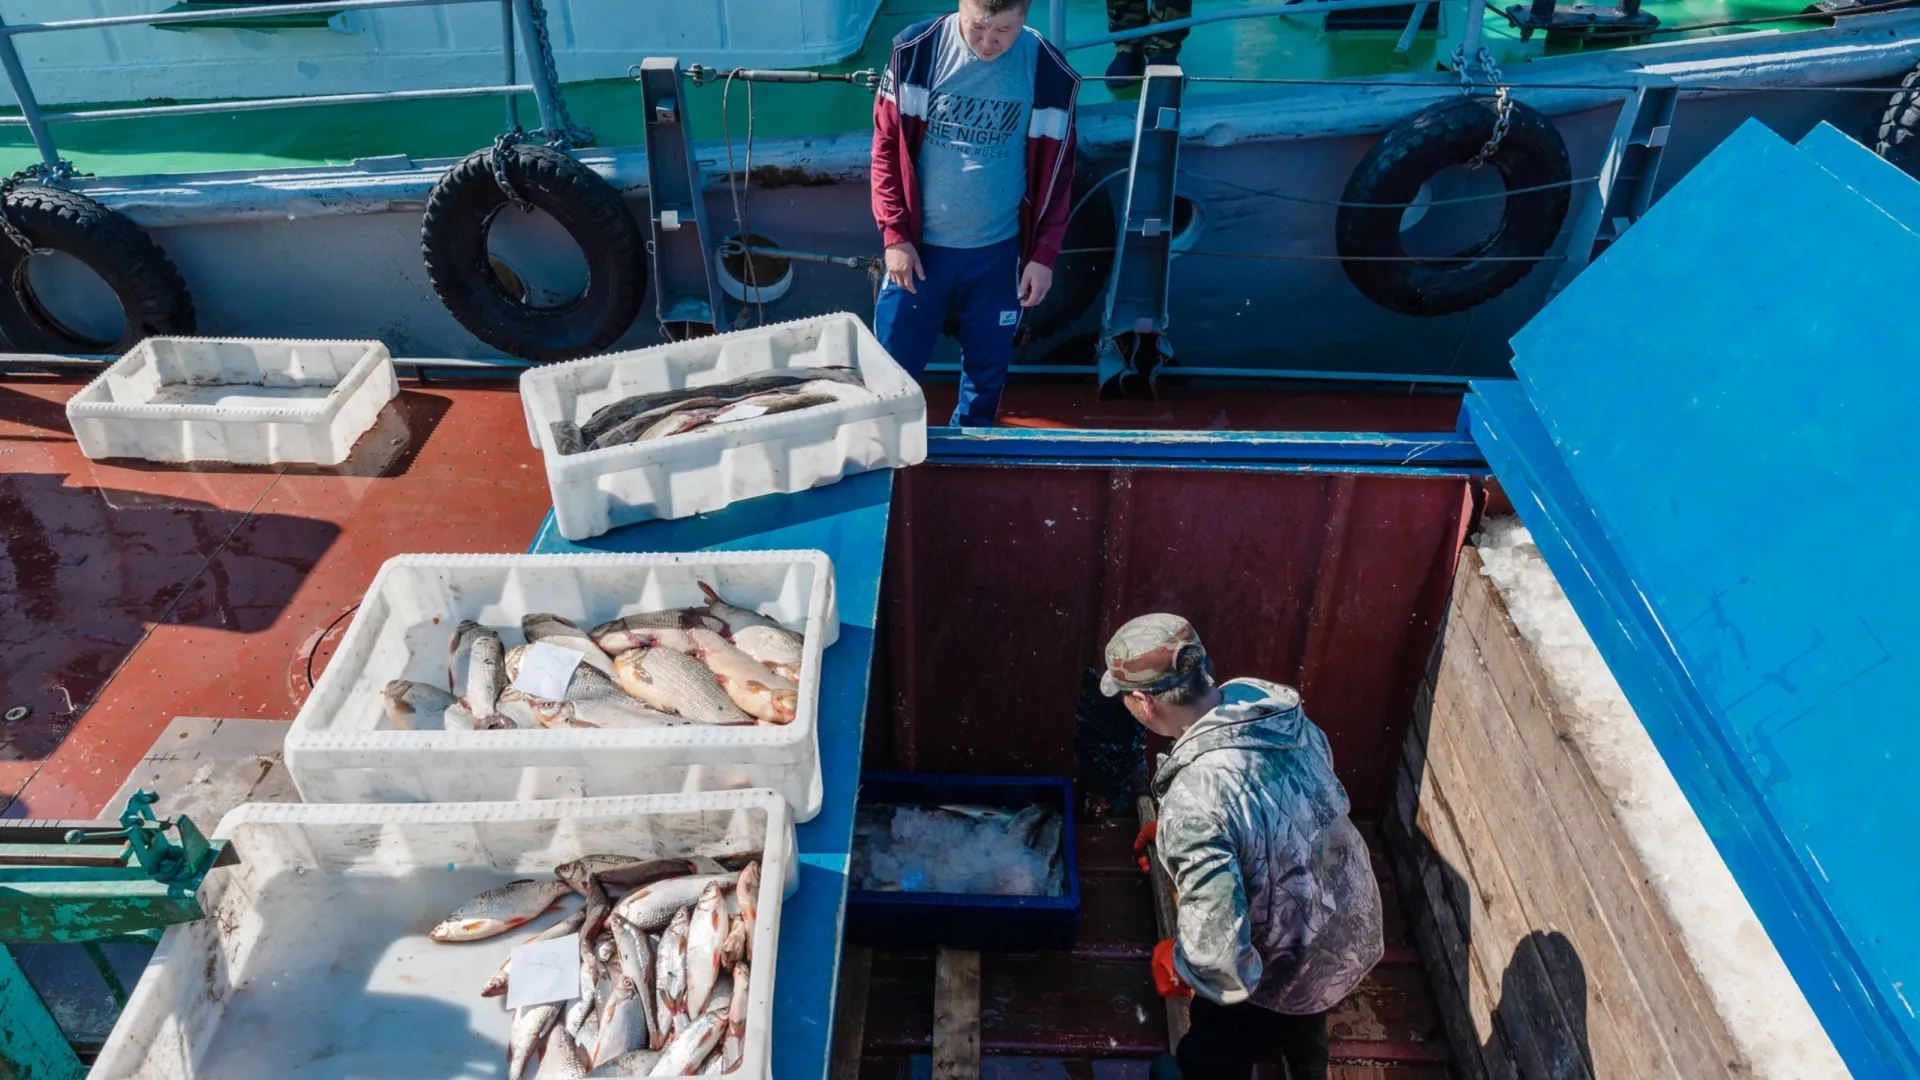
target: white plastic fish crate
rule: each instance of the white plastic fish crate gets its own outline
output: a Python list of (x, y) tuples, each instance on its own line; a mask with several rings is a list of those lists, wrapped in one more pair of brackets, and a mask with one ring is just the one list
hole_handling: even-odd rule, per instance
[(245, 464), (341, 464), (399, 390), (390, 355), (381, 342), (187, 338), (145, 339), (68, 402), (67, 417), (83, 454), (90, 459), (137, 458), (160, 462), (218, 461)]
[(465, 900), (516, 878), (548, 876), (555, 866), (592, 853), (616, 853), (655, 858), (764, 852), (749, 993), (745, 1055), (735, 1077), (768, 1077), (780, 917), (784, 898), (798, 886), (791, 811), (777, 792), (756, 791), (529, 803), (483, 803), (404, 806), (253, 804), (234, 809), (214, 832), (234, 843), (242, 862), (210, 874), (200, 893), (206, 919), (168, 928), (89, 1075), (96, 1080), (202, 1080), (279, 1077), (497, 1080), (504, 1072), (510, 1013), (479, 989), (515, 946), (555, 916), (483, 941), (455, 944), (429, 941), (427, 931)]
[[(823, 796), (817, 732), (823, 651), (839, 637), (832, 562), (819, 550), (672, 554), (515, 555), (405, 555), (389, 560), (376, 576), (330, 662), (287, 733), (283, 757), (302, 798), (309, 803), (449, 802), (593, 797), (758, 788), (781, 791), (802, 822), (818, 813)], [(796, 716), (789, 725), (719, 726), (692, 724), (648, 729), (402, 730), (387, 726), (381, 690), (393, 678), (446, 686), (448, 642), (459, 622), (469, 619), (517, 637), (523, 615), (552, 611), (588, 628), (626, 614), (703, 604), (702, 581), (731, 603), (760, 612), (804, 636)]]
[[(569, 540), (588, 539), (625, 524), (710, 512), (759, 495), (805, 491), (867, 470), (915, 465), (927, 457), (926, 408), (923, 391), (856, 316), (842, 313), (533, 369), (521, 377), (521, 394), (534, 445), (543, 451), (558, 530)], [(569, 455), (557, 452), (551, 426), (556, 420), (582, 424), (600, 408), (638, 394), (715, 384), (773, 371), (831, 366), (853, 366), (875, 397), (744, 420), (650, 441)]]

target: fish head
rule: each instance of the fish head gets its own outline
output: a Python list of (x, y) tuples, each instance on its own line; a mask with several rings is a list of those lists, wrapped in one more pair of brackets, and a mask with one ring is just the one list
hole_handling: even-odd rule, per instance
[(761, 873), (759, 862), (755, 861), (747, 864), (740, 872), (736, 888), (739, 893), (753, 899), (757, 899), (760, 885)]
[(672, 918), (667, 928), (667, 933), (674, 933), (684, 937), (690, 928), (691, 924), (691, 908), (681, 908)]
[(783, 723), (790, 722), (795, 719), (797, 712), (798, 690), (779, 689), (770, 691), (771, 699), (776, 714)]
[(430, 939), (441, 942), (460, 942), (478, 940), (495, 936), (523, 923), (527, 919), (505, 919), (488, 916), (451, 917), (442, 921), (429, 932)]
[(578, 859), (556, 866), (554, 873), (556, 877), (574, 891), (581, 892), (585, 889), (586, 882), (591, 873), (591, 867), (587, 859)]

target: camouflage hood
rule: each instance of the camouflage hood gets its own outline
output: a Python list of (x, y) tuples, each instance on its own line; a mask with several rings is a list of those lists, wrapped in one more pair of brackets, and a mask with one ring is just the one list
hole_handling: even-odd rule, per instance
[(1160, 803), (1159, 850), (1178, 893), (1176, 966), (1198, 993), (1226, 1005), (1249, 1001), (1283, 1013), (1308, 1014), (1330, 1009), (1358, 985), (1383, 952), (1380, 898), (1366, 845), (1348, 817), (1348, 799), (1336, 776), (1325, 736), (1305, 715), (1297, 690), (1246, 678), (1222, 685), (1223, 701), (1182, 737), (1158, 769), (1152, 786)]

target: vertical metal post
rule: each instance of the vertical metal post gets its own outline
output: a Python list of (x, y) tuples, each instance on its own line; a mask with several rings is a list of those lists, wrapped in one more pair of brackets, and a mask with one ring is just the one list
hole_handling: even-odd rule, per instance
[(678, 338), (716, 331), (723, 311), (714, 265), (704, 198), (704, 184), (684, 104), (682, 72), (676, 58), (643, 59), (640, 69), (650, 207), (651, 246), (658, 319)]
[(1669, 78), (1640, 75), (1637, 86), (1625, 98), (1594, 188), (1584, 193), (1579, 214), (1567, 229), (1565, 259), (1547, 293), (1549, 301), (1570, 285), (1602, 246), (1615, 240), (1649, 208), (1678, 99), (1678, 89)]
[(1101, 393), (1152, 393), (1158, 366), (1174, 355), (1168, 336), (1171, 248), (1174, 217), (1184, 73), (1177, 64), (1148, 66), (1142, 88), (1121, 227), (1110, 280), (1097, 359)]
[(5, 945), (0, 943), (0, 1015), (6, 1018), (0, 1025), (0, 1069), (8, 1070), (8, 1074), (40, 1080), (83, 1080), (87, 1072), (43, 1002)]
[[(517, 80), (514, 17), (514, 0), (501, 0), (501, 19), (503, 39), (504, 67), (503, 85), (515, 85)], [(504, 103), (507, 131), (519, 131), (520, 126), (516, 94), (509, 93), (504, 96)]]
[(1066, 40), (1067, 6), (1068, 0), (1049, 0), (1049, 40), (1058, 47), (1064, 48)]
[(18, 100), (23, 117), (44, 164), (49, 169), (55, 169), (59, 162), (57, 150), (38, 108), (36, 100), (13, 41), (12, 35), (6, 30), (4, 22), (0, 20), (0, 65), (4, 66), (8, 80)]
[(1469, 0), (1461, 46), (1463, 59), (1462, 71), (1474, 65), (1479, 52), (1487, 0)]
[(1415, 41), (1419, 30), (1431, 6), (1430, 0), (1419, 0), (1413, 6), (1407, 23), (1393, 50), (1396, 61), (1403, 61), (1404, 56), (1409, 53)]
[(559, 129), (555, 105), (557, 72), (550, 71), (541, 54), (539, 29), (533, 14), (532, 0), (511, 0), (518, 20), (521, 41), (527, 56), (530, 82), (533, 87), (542, 127), (547, 131), (556, 133)]

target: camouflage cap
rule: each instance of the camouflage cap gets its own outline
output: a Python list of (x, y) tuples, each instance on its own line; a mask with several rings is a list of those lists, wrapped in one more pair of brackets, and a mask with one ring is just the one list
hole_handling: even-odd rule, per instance
[(1110, 697), (1133, 691), (1162, 693), (1178, 685), (1198, 671), (1211, 672), (1210, 664), (1197, 632), (1185, 618), (1170, 614), (1159, 613), (1141, 616), (1127, 622), (1113, 636), (1105, 648), (1105, 669), (1101, 678), (1101, 691)]

